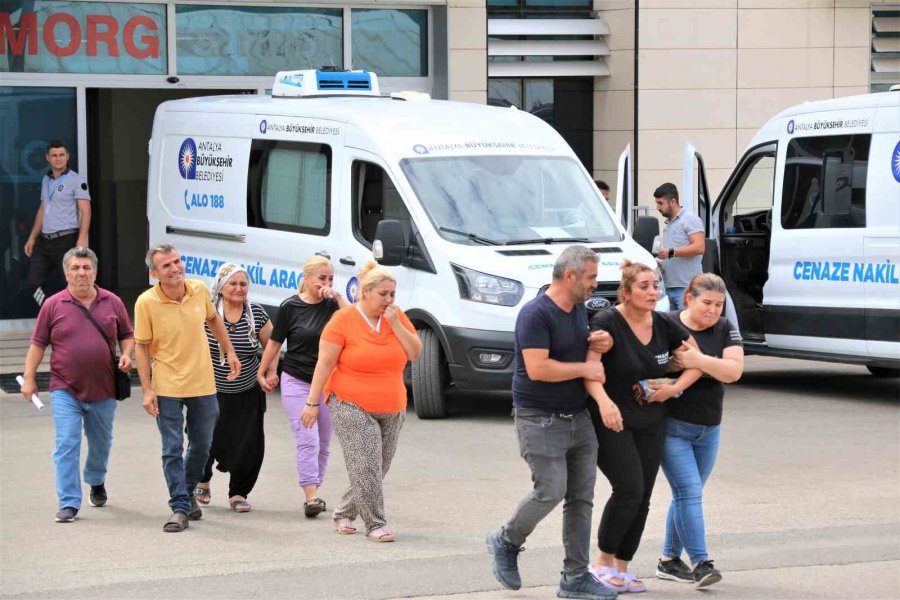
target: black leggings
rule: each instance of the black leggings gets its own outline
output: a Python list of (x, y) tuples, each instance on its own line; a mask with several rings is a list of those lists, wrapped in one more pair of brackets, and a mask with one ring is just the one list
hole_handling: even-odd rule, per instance
[(631, 561), (638, 548), (648, 515), (651, 495), (660, 465), (666, 432), (664, 420), (645, 427), (629, 427), (618, 433), (606, 428), (600, 419), (598, 411), (592, 410), (592, 418), (599, 444), (597, 464), (612, 486), (612, 494), (605, 506), (598, 530), (598, 543), (600, 551), (610, 554), (623, 561)]

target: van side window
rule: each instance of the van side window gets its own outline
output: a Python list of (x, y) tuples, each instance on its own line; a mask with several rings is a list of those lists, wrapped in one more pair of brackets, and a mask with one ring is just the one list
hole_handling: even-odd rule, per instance
[(363, 161), (354, 161), (352, 167), (353, 227), (355, 236), (368, 246), (374, 241), (377, 224), (382, 220), (398, 220), (403, 227), (406, 244), (410, 243), (412, 236), (411, 217), (390, 177), (378, 165)]
[(248, 226), (271, 229), (326, 235), (330, 228), (330, 207), (331, 151), (327, 145), (265, 140), (253, 140), (250, 154), (248, 178)]
[(867, 134), (802, 138), (791, 140), (787, 149), (784, 174), (782, 215), (782, 226), (786, 229), (860, 228), (866, 226), (866, 214), (865, 210), (868, 158), (871, 136)]

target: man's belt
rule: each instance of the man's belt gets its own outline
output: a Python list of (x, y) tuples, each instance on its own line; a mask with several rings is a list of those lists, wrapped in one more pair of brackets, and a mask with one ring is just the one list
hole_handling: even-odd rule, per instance
[(49, 233), (42, 233), (41, 237), (46, 240), (52, 240), (61, 237), (77, 233), (80, 231), (76, 228), (72, 229), (58, 231)]
[(567, 420), (571, 420), (580, 414), (586, 411), (586, 409), (580, 409), (567, 413), (563, 413), (556, 411), (552, 411), (540, 409), (528, 408), (514, 408), (512, 410), (512, 416), (531, 417), (533, 416), (544, 417), (550, 416)]

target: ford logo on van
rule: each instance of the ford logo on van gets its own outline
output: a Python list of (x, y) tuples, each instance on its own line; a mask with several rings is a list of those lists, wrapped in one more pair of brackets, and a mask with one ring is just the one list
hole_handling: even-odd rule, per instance
[(186, 138), (181, 145), (178, 157), (179, 161), (179, 170), (183, 179), (192, 180), (196, 179), (197, 153), (196, 144), (192, 138)]
[(611, 305), (610, 301), (605, 298), (601, 297), (593, 297), (585, 301), (585, 305), (588, 310), (595, 311), (606, 309), (610, 307)]

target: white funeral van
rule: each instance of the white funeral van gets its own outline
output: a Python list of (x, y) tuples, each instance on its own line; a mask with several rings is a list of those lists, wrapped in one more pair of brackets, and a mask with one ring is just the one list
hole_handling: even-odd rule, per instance
[(689, 210), (695, 210), (706, 219), (709, 239), (706, 269), (718, 272), (726, 281), (733, 308), (729, 316), (737, 321), (748, 353), (860, 364), (877, 376), (896, 377), (900, 369), (900, 90), (802, 104), (781, 112), (765, 124), (753, 138), (714, 205), (709, 208), (702, 157), (689, 145), (685, 155), (684, 195)]
[[(412, 364), (411, 388), (419, 417), (444, 417), (449, 390), (509, 390), (513, 368), (514, 324), (520, 307), (550, 284), (553, 263), (564, 248), (573, 243), (586, 244), (599, 255), (599, 284), (587, 307), (594, 311), (613, 304), (624, 258), (654, 264), (652, 256), (631, 239), (569, 146), (548, 124), (520, 110), (432, 100), (427, 95), (410, 93), (381, 96), (375, 75), (367, 72), (302, 71), (278, 73), (271, 96), (208, 97), (166, 102), (157, 109), (150, 144), (148, 211), (150, 244), (167, 241), (178, 245), (190, 277), (210, 278), (223, 260), (242, 263), (250, 274), (252, 299), (274, 308), (297, 290), (303, 262), (313, 254), (329, 255), (335, 267), (335, 286), (352, 301), (357, 295), (357, 270), (376, 253), (383, 264), (392, 266), (398, 281), (397, 301), (417, 327), (424, 346), (421, 358)], [(659, 309), (668, 309), (664, 294)]]

